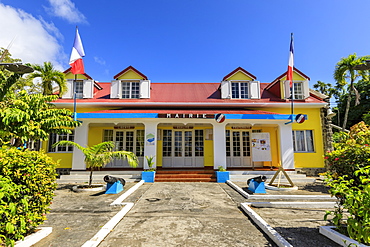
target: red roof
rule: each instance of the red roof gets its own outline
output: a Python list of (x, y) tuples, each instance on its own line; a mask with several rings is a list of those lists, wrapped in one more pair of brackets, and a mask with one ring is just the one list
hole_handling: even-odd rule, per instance
[(217, 110), (213, 109), (197, 110), (178, 110), (156, 109), (122, 109), (120, 110), (104, 110), (89, 112), (92, 113), (148, 113), (169, 114), (205, 114), (203, 113), (212, 114), (216, 114), (220, 113), (227, 114), (272, 114), (276, 115), (281, 113), (276, 113), (272, 112), (257, 110), (229, 110), (221, 109)]
[[(95, 103), (104, 102), (124, 104), (125, 103), (131, 104), (132, 103), (163, 103), (167, 105), (170, 103), (220, 103), (220, 105), (227, 103), (241, 103), (245, 104), (262, 103), (284, 103), (288, 101), (277, 96), (270, 91), (264, 90), (270, 83), (260, 83), (261, 89), (261, 99), (221, 99), (221, 93), (219, 87), (220, 83), (151, 83), (150, 99), (110, 99), (110, 87), (111, 83), (103, 82), (98, 83), (102, 88), (102, 90), (94, 90), (94, 98), (90, 99), (77, 99), (77, 102)], [(298, 103), (322, 103), (323, 101), (311, 96), (305, 100), (300, 101), (298, 100), (294, 102)], [(58, 99), (57, 102), (62, 103), (73, 103), (73, 99)]]

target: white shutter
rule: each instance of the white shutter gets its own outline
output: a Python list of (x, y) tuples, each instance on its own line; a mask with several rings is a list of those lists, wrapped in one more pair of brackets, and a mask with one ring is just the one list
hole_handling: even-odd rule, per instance
[(301, 83), (303, 84), (302, 87), (303, 89), (304, 99), (308, 98), (310, 96), (309, 89), (309, 82), (310, 81), (306, 80)]
[(224, 99), (231, 98), (230, 93), (231, 95), (230, 88), (230, 81), (222, 81), (221, 84), (221, 98)]
[(94, 86), (93, 80), (84, 80), (83, 83), (83, 98), (93, 98)]
[(141, 81), (140, 82), (140, 98), (150, 98), (150, 80), (143, 80)]
[(251, 81), (250, 84), (250, 98), (253, 99), (260, 99), (260, 82), (258, 81)]
[(291, 93), (290, 87), (290, 83), (287, 79), (285, 82), (284, 80), (284, 99), (288, 99), (289, 98)]
[(120, 84), (121, 86), (121, 81), (119, 80), (115, 80), (111, 81), (111, 89), (110, 98), (120, 98), (121, 96), (121, 92), (122, 90)]
[(66, 84), (67, 88), (66, 92), (62, 95), (62, 98), (66, 99), (70, 99), (73, 98), (73, 81), (72, 79), (68, 79), (67, 81), (66, 79)]

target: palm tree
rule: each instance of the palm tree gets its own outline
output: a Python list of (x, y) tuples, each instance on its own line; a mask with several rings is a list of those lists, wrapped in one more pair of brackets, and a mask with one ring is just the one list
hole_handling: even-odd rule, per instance
[(134, 153), (127, 151), (113, 151), (115, 146), (114, 142), (103, 142), (95, 145), (91, 147), (83, 147), (76, 143), (71, 141), (59, 141), (52, 146), (54, 147), (60, 145), (64, 146), (65, 145), (71, 145), (81, 150), (85, 156), (84, 161), (87, 167), (90, 168), (89, 187), (92, 183), (92, 179), (93, 171), (97, 168), (102, 167), (108, 163), (114, 158), (123, 159), (127, 159), (128, 163), (131, 167), (138, 167), (138, 161), (137, 157)]
[(35, 64), (28, 65), (31, 67), (36, 71), (30, 75), (26, 78), (31, 81), (36, 78), (41, 78), (42, 94), (45, 95), (49, 95), (53, 94), (53, 83), (56, 83), (59, 87), (59, 95), (62, 95), (67, 89), (65, 77), (64, 73), (54, 69), (54, 67), (51, 62), (43, 62), (45, 63), (43, 65)]
[[(346, 105), (344, 118), (342, 128), (342, 132), (346, 128), (348, 117), (348, 113), (350, 108), (350, 104), (353, 94), (357, 95), (356, 96), (355, 106), (359, 104), (359, 94), (354, 86), (354, 82), (361, 76), (361, 73), (354, 68), (359, 65), (364, 64), (368, 57), (357, 57), (356, 53), (355, 53), (341, 59), (337, 64), (335, 68), (334, 74), (334, 78), (336, 81), (338, 86), (343, 86), (347, 85), (348, 95)], [(348, 79), (349, 81), (349, 86), (348, 83)]]

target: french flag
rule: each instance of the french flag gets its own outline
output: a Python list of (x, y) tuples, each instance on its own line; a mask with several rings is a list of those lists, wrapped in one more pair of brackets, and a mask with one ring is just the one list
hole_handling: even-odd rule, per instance
[(287, 75), (286, 80), (289, 81), (290, 85), (290, 88), (292, 88), (293, 82), (293, 76), (294, 60), (293, 43), (293, 32), (291, 35), (290, 48), (290, 50), (288, 66)]
[(85, 55), (83, 47), (79, 33), (77, 27), (76, 29), (76, 34), (73, 47), (72, 50), (69, 63), (72, 69), (71, 70), (72, 73), (75, 74), (85, 74), (83, 61), (82, 59)]

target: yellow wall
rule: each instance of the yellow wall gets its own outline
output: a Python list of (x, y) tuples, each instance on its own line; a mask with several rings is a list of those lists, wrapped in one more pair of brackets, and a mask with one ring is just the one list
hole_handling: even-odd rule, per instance
[[(75, 75), (69, 72), (69, 74), (68, 72), (65, 76), (66, 79), (75, 79)], [(87, 80), (90, 79), (85, 76), (81, 74), (78, 74), (77, 77), (77, 79), (86, 80)]]
[(132, 70), (128, 70), (128, 71), (118, 77), (117, 80), (126, 79), (137, 79), (141, 80), (145, 78), (143, 77)]
[(226, 79), (229, 80), (246, 80), (251, 81), (255, 79), (252, 78), (240, 71), (238, 71), (238, 72)]
[(53, 153), (47, 152), (48, 150), (48, 141), (44, 141), (43, 143), (42, 141), (42, 149), (45, 150), (46, 154), (50, 157), (55, 161), (59, 161), (59, 164), (57, 168), (72, 168), (72, 152), (66, 153)]
[[(320, 116), (320, 109), (318, 108), (313, 109), (307, 108), (294, 108), (294, 114), (304, 114), (308, 116), (308, 120), (301, 124), (295, 123), (292, 126), (292, 130), (313, 130), (314, 146), (314, 152), (310, 153), (294, 153), (295, 163), (295, 168), (315, 168), (324, 167), (324, 162), (323, 158), (324, 154), (323, 138), (322, 127)], [(290, 114), (291, 109), (270, 108), (263, 110), (279, 113)]]

